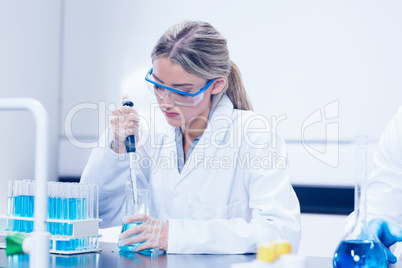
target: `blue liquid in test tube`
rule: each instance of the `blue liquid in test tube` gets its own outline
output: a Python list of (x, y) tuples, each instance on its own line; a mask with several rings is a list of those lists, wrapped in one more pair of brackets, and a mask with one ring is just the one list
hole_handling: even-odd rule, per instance
[(87, 198), (83, 198), (82, 201), (82, 219), (87, 219)]
[[(48, 185), (48, 196), (49, 194), (48, 203), (48, 218), (51, 219), (56, 219), (56, 212), (57, 210), (56, 205), (57, 187), (57, 183), (53, 182), (49, 182)], [(48, 226), (48, 231), (53, 235), (57, 234), (56, 233), (56, 223), (54, 222), (48, 222), (47, 228)]]
[[(34, 217), (34, 196), (29, 195), (28, 197), (27, 195), (28, 202), (28, 206), (27, 217), (31, 218), (32, 220)], [(33, 230), (33, 221), (27, 221), (27, 233), (31, 233)]]
[[(65, 220), (68, 220), (68, 198), (67, 198), (64, 196), (62, 200), (63, 211), (62, 214), (63, 216), (61, 217)], [(68, 235), (68, 224), (63, 222), (62, 235)]]
[[(61, 197), (59, 192), (59, 194), (56, 199), (56, 219), (62, 220), (63, 208), (63, 202)], [(59, 222), (54, 225), (56, 225), (55, 229), (55, 233), (58, 235), (62, 235), (62, 223), (59, 223)], [(59, 189), (60, 186), (61, 185), (57, 185)]]
[[(14, 216), (15, 216), (19, 217), (21, 213), (21, 209), (22, 205), (21, 206), (22, 201), (21, 192), (21, 181), (15, 181), (14, 184), (15, 197), (14, 198)], [(20, 220), (14, 220), (13, 223), (13, 231), (15, 231), (19, 232), (20, 230)]]
[[(34, 218), (34, 196), (35, 190), (34, 192), (35, 183), (31, 181), (30, 181), (28, 182), (27, 183), (27, 197), (26, 195), (27, 202), (27, 206), (26, 217), (28, 217), (32, 219)], [(27, 233), (31, 233), (33, 230), (33, 221), (26, 221), (26, 231)]]

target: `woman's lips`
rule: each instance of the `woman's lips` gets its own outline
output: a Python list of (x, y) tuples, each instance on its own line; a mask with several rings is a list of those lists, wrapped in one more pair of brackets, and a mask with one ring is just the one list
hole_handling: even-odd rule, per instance
[(171, 112), (164, 111), (164, 114), (168, 117), (175, 117), (179, 115), (179, 113)]

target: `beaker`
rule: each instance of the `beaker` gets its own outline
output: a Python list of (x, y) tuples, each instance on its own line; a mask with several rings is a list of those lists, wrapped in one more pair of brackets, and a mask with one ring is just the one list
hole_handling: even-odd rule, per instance
[[(148, 189), (133, 189), (131, 183), (127, 183), (125, 191), (126, 196), (126, 200), (124, 217), (131, 216), (137, 214), (144, 214), (149, 215), (148, 206)], [(120, 244), (121, 241), (128, 239), (129, 238), (119, 239), (119, 248), (124, 251), (130, 251), (134, 252), (140, 244), (145, 243), (143, 242), (133, 243), (133, 244), (122, 246)], [(125, 223), (122, 224), (122, 233), (133, 227), (144, 223), (141, 221), (135, 221), (137, 222)], [(129, 237), (137, 236), (135, 234)]]
[(346, 267), (374, 267), (376, 268), (387, 267), (387, 258), (386, 253), (377, 237), (370, 229), (366, 221), (366, 208), (367, 164), (367, 136), (358, 136), (356, 140), (357, 145), (356, 152), (356, 173), (355, 196), (355, 216), (353, 225), (346, 233), (335, 252), (333, 259), (333, 268)]

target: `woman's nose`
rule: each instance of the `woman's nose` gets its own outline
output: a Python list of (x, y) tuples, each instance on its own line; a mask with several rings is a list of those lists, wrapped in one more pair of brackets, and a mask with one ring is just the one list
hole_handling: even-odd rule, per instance
[(162, 101), (162, 105), (166, 107), (174, 107), (175, 105), (175, 104), (170, 97), (167, 91), (166, 90), (164, 97)]

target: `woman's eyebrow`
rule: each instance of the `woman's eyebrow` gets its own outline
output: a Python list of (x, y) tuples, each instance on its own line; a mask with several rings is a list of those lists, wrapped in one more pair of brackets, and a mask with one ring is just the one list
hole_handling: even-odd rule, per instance
[[(171, 85), (174, 87), (189, 86), (194, 86), (193, 84), (189, 83), (180, 83), (176, 84)], [(153, 76), (159, 83), (163, 84), (165, 83), (154, 74), (152, 74)]]
[(152, 74), (154, 78), (160, 82), (160, 83), (164, 84), (162, 80), (161, 80), (154, 74)]

